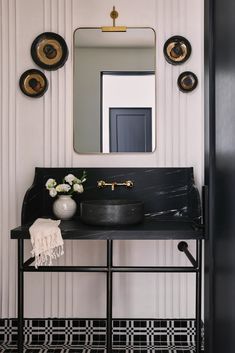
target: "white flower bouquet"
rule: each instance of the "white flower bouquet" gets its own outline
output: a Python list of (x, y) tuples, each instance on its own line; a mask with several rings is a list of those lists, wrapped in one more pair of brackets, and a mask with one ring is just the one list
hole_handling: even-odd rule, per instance
[(78, 178), (72, 174), (69, 174), (64, 177), (61, 184), (57, 184), (57, 182), (55, 179), (51, 178), (48, 179), (45, 185), (47, 190), (49, 191), (49, 196), (54, 197), (58, 195), (72, 195), (75, 193), (83, 193), (84, 189), (82, 184), (86, 181), (86, 171), (83, 171), (83, 175), (79, 178)]

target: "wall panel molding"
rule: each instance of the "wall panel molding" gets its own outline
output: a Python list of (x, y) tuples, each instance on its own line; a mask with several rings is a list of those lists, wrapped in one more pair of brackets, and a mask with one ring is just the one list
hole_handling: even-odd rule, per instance
[(0, 182), (1, 186), (0, 197), (1, 206), (0, 227), (1, 236), (0, 257), (0, 279), (1, 283), (0, 296), (0, 310), (3, 316), (14, 316), (16, 311), (16, 259), (16, 251), (15, 242), (9, 242), (9, 229), (16, 224), (17, 219), (16, 198), (16, 128), (16, 42), (16, 0), (1, 0), (0, 4), (1, 8), (1, 45), (1, 50), (0, 54), (1, 60), (1, 75), (0, 79), (1, 89), (1, 123), (0, 127), (1, 145), (1, 178)]
[[(149, 166), (194, 166), (196, 179), (199, 188), (203, 183), (203, 40), (203, 0), (174, 0), (150, 0), (147, 7), (145, 0), (116, 0), (115, 4), (120, 14), (119, 22), (129, 26), (152, 26), (157, 32), (156, 60), (157, 73), (156, 88), (157, 114), (156, 134), (157, 147), (155, 152), (141, 157), (137, 154), (128, 155), (79, 155), (73, 151), (73, 32), (77, 27), (110, 25), (109, 13), (114, 3), (106, 0), (20, 0), (0, 0), (1, 21), (0, 28), (0, 65), (1, 104), (0, 137), (0, 160), (1, 164), (0, 179), (0, 317), (14, 317), (16, 313), (16, 290), (17, 286), (16, 267), (16, 242), (9, 239), (9, 230), (20, 222), (20, 214), (23, 197), (26, 190), (31, 185), (35, 166), (109, 167), (113, 165), (122, 167)], [(26, 297), (25, 315), (29, 317), (77, 317), (104, 317), (105, 309), (105, 276), (101, 274), (41, 274), (35, 275), (27, 274), (25, 283)], [(194, 279), (192, 275), (167, 274), (151, 275), (149, 281), (134, 276), (117, 274), (115, 279), (120, 295), (114, 299), (114, 311), (117, 316), (162, 317), (192, 317), (194, 313)], [(21, 93), (18, 86), (19, 75), (28, 68), (37, 68), (30, 55), (30, 48), (33, 38), (45, 31), (56, 31), (64, 37), (69, 49), (69, 56), (65, 66), (56, 71), (44, 71), (49, 83), (49, 88), (44, 97), (37, 99), (30, 99)], [(124, 263), (128, 259), (132, 261), (149, 261), (153, 264), (186, 265), (187, 261), (176, 249), (176, 243), (167, 241), (153, 242), (117, 242), (115, 259)], [(66, 242), (65, 255), (59, 263), (74, 264), (102, 264), (105, 260), (105, 243), (100, 241)], [(162, 51), (165, 40), (175, 34), (185, 35), (190, 41), (193, 48), (192, 55), (188, 62), (180, 66), (172, 66), (165, 61)], [(177, 87), (177, 78), (181, 72), (189, 69), (195, 72), (199, 79), (198, 89), (189, 94), (182, 94)], [(140, 299), (144, 296), (149, 299), (147, 305), (140, 306)], [(28, 257), (31, 247), (28, 241), (25, 252)], [(145, 286), (149, 286), (149, 292), (144, 294)], [(190, 246), (195, 251), (194, 245), (191, 241)], [(130, 280), (132, 287), (127, 285)]]

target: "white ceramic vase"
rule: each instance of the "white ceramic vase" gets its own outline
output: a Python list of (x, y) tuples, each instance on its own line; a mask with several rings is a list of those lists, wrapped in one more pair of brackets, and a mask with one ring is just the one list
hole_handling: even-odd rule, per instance
[(64, 220), (68, 220), (72, 218), (76, 212), (77, 206), (76, 202), (72, 199), (72, 195), (59, 195), (58, 197), (53, 204), (53, 212), (55, 216), (59, 219)]

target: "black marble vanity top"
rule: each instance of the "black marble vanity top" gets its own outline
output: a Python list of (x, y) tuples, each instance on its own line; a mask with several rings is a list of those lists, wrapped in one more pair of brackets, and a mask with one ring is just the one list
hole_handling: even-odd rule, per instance
[[(25, 239), (29, 238), (29, 226), (39, 217), (53, 218), (52, 209), (53, 198), (48, 195), (45, 185), (48, 178), (54, 178), (59, 181), (67, 174), (71, 173), (77, 176), (81, 175), (83, 170), (85, 169), (88, 175), (87, 180), (84, 186), (85, 190), (83, 194), (78, 195), (77, 202), (85, 200), (120, 199), (126, 199), (139, 200), (144, 203), (144, 209), (145, 217), (144, 222), (136, 225), (128, 226), (110, 227), (86, 225), (80, 222), (79, 217), (79, 211), (74, 220), (61, 222), (62, 235), (64, 239), (198, 239), (203, 238), (204, 233), (201, 219), (202, 209), (199, 194), (194, 182), (193, 168), (41, 168), (36, 168), (34, 181), (32, 186), (27, 191), (23, 202), (21, 226), (12, 230), (11, 235), (12, 239), (24, 238)], [(113, 191), (108, 187), (101, 189), (97, 188), (97, 180), (104, 180), (107, 182), (122, 182), (128, 180), (133, 181), (134, 187), (130, 189), (123, 187), (118, 187)]]
[[(199, 226), (195, 223), (190, 221), (170, 220), (157, 220), (146, 217), (145, 221), (137, 225), (117, 227), (92, 226), (83, 224), (78, 220), (62, 221), (60, 225), (62, 235), (64, 239), (98, 239), (102, 240), (115, 239), (131, 240), (175, 239), (200, 239), (204, 238), (204, 233), (203, 228)], [(31, 224), (27, 224), (11, 230), (11, 239), (29, 239), (29, 228)]]

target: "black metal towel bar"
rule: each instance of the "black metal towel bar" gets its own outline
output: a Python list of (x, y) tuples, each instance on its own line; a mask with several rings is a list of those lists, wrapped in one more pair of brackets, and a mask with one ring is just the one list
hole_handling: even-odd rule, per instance
[(185, 254), (189, 260), (192, 264), (194, 268), (197, 268), (197, 262), (193, 256), (188, 249), (188, 243), (184, 241), (182, 241), (178, 243), (178, 250), (185, 253)]

